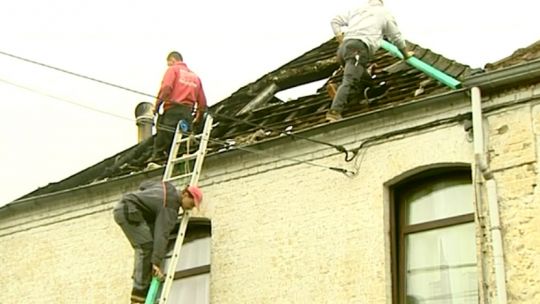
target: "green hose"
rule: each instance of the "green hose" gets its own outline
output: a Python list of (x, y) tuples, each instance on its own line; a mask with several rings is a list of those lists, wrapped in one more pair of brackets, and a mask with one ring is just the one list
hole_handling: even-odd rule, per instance
[(157, 295), (160, 285), (161, 281), (156, 277), (154, 276), (152, 279), (150, 286), (145, 302), (145, 304), (154, 304), (156, 299)]
[[(416, 58), (412, 56), (405, 61), (417, 69), (421, 71), (442, 83), (449, 87), (453, 89), (457, 89), (461, 87), (461, 82), (437, 69)], [(381, 47), (396, 57), (403, 59), (403, 55), (402, 54), (397, 47), (387, 41), (383, 40), (381, 44)]]

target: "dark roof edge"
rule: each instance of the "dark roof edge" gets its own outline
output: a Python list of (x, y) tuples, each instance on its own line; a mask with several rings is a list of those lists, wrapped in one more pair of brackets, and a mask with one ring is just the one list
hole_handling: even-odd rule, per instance
[[(17, 207), (30, 202), (35, 201), (46, 198), (63, 194), (69, 192), (78, 190), (82, 190), (96, 186), (99, 186), (107, 183), (114, 182), (119, 182), (129, 178), (144, 175), (151, 175), (154, 173), (164, 170), (164, 166), (156, 169), (144, 171), (139, 172), (131, 174), (103, 180), (94, 183), (86, 184), (70, 188), (35, 196), (28, 197), (24, 197), (20, 199), (11, 202), (1, 207), (0, 208), (0, 213), (10, 208)], [(158, 174), (154, 175), (158, 177)]]
[[(384, 115), (386, 112), (422, 106), (426, 103), (438, 103), (466, 96), (466, 89), (460, 89), (426, 97), (398, 105), (392, 105), (372, 111), (358, 114), (333, 123), (327, 123), (302, 130), (295, 134), (302, 135), (317, 133), (322, 129), (330, 127), (343, 127), (355, 124), (357, 120), (372, 116)], [(11, 206), (25, 203), (73, 191), (92, 187), (110, 182), (120, 181), (128, 178), (145, 174), (149, 174), (165, 169), (162, 167), (158, 169), (138, 172), (133, 174), (117, 177), (112, 179), (104, 180), (95, 183), (83, 185), (72, 188), (30, 197), (14, 201), (0, 208), (0, 212)], [(269, 139), (260, 141), (247, 147), (254, 147), (277, 143), (286, 140), (290, 140), (290, 137), (274, 137)], [(206, 157), (214, 157), (223, 153), (211, 153)], [(225, 153), (226, 154), (237, 152), (244, 152), (237, 149)]]
[(475, 75), (467, 78), (463, 81), (463, 86), (468, 88), (477, 87), (481, 89), (490, 90), (524, 83), (540, 79), (540, 59), (492, 71), (482, 74)]
[[(36, 196), (40, 196), (47, 193), (42, 193), (47, 189), (53, 190), (50, 193), (61, 191), (65, 189), (55, 190), (61, 185), (65, 185), (65, 186), (60, 188), (71, 189), (69, 184), (80, 184), (82, 179), (86, 183), (91, 183), (91, 180), (102, 180), (99, 177), (112, 168), (117, 169), (114, 165), (118, 163), (118, 159), (126, 158), (126, 155), (130, 156), (151, 143), (150, 138), (140, 143), (138, 143), (128, 148), (89, 167), (75, 173), (59, 181), (50, 183), (18, 198), (11, 202), (22, 200)], [(98, 178), (94, 177), (98, 175)], [(97, 172), (102, 172), (98, 174)], [(65, 188), (66, 185), (68, 188)]]
[[(430, 96), (403, 104), (386, 107), (369, 112), (349, 117), (332, 125), (339, 126), (347, 125), (361, 117), (377, 115), (388, 110), (398, 109), (434, 100), (446, 100), (457, 94), (461, 94), (469, 88), (476, 87), (487, 90), (492, 90), (538, 79), (540, 78), (540, 59), (489, 72), (469, 77), (463, 81), (464, 89), (436, 95)], [(42, 195), (28, 197), (31, 193), (0, 208), (1, 210), (11, 205), (42, 198), (52, 195), (83, 188), (106, 182), (112, 180), (106, 180), (97, 183), (80, 186)], [(307, 129), (303, 130), (298, 134), (311, 133), (322, 128), (326, 128), (329, 124), (323, 124)], [(252, 145), (261, 145), (270, 142), (278, 141), (281, 137), (267, 139)], [(113, 179), (114, 180), (122, 179), (134, 175), (128, 175)], [(149, 172), (150, 171), (144, 171), (134, 174), (137, 175)], [(113, 159), (116, 155), (107, 159), (108, 160)], [(134, 149), (132, 147), (125, 150)], [(119, 152), (118, 155), (124, 152)]]

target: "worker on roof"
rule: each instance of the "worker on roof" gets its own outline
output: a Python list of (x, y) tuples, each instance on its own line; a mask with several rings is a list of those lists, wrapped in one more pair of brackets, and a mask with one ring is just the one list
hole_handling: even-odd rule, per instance
[(337, 53), (338, 59), (344, 68), (343, 80), (334, 97), (331, 107), (326, 116), (326, 121), (335, 121), (341, 119), (341, 113), (345, 106), (352, 91), (361, 92), (367, 97), (370, 87), (365, 84), (369, 80), (369, 76), (366, 70), (368, 62), (379, 48), (384, 35), (399, 48), (405, 59), (410, 57), (406, 44), (398, 28), (394, 18), (383, 5), (383, 0), (369, 0), (367, 4), (343, 14), (334, 17), (331, 22), (332, 29), (340, 45)]
[[(154, 141), (153, 152), (150, 161), (155, 161), (164, 159), (169, 151), (176, 127), (180, 123), (184, 132), (187, 133), (191, 131), (192, 124), (196, 124), (201, 122), (207, 107), (207, 103), (200, 78), (192, 71), (187, 66), (183, 61), (183, 56), (178, 52), (174, 51), (167, 55), (167, 63), (168, 67), (163, 78), (159, 92), (154, 107), (154, 114), (160, 113), (160, 107), (163, 106), (163, 114), (158, 116), (157, 125), (157, 134)], [(195, 118), (192, 117), (195, 110)]]
[(132, 303), (144, 303), (149, 287), (152, 275), (162, 277), (161, 266), (168, 248), (169, 237), (177, 222), (178, 213), (180, 206), (184, 210), (189, 210), (195, 207), (199, 208), (202, 200), (202, 192), (197, 186), (189, 186), (179, 191), (170, 182), (150, 181), (144, 181), (137, 191), (125, 194), (119, 203), (115, 206), (113, 211), (114, 219), (121, 228), (135, 251), (135, 258), (134, 269), (132, 277), (133, 281), (131, 296)]

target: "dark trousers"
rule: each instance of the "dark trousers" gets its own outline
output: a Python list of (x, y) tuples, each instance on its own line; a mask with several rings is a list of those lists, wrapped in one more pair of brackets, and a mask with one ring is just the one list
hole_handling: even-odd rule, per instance
[(150, 284), (152, 272), (151, 258), (153, 249), (153, 237), (152, 228), (144, 218), (142, 213), (138, 208), (135, 202), (137, 198), (130, 194), (126, 194), (122, 199), (115, 207), (113, 213), (115, 222), (120, 226), (135, 252), (134, 267), (132, 278), (133, 280), (133, 287), (132, 294), (145, 294)]
[(192, 113), (192, 107), (188, 105), (176, 105), (164, 112), (164, 114), (159, 116), (157, 122), (157, 134), (154, 143), (153, 152), (152, 157), (159, 157), (163, 156), (163, 152), (168, 153), (173, 139), (176, 128), (179, 122), (183, 120), (188, 128), (186, 132), (191, 132), (193, 118)]
[(339, 86), (330, 109), (341, 113), (348, 102), (351, 93), (356, 92), (363, 92), (363, 91), (370, 79), (370, 77), (366, 70), (370, 57), (368, 47), (361, 40), (350, 39), (352, 40), (346, 40), (339, 48), (337, 54), (339, 60), (344, 66), (344, 73), (342, 82)]

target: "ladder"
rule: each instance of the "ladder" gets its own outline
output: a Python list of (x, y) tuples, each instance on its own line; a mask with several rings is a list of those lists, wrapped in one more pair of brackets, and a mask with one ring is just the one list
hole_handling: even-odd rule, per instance
[[(197, 185), (206, 153), (206, 149), (212, 128), (213, 120), (212, 116), (207, 115), (206, 120), (202, 134), (184, 136), (182, 129), (181, 122), (179, 122), (176, 128), (174, 137), (163, 176), (163, 182), (181, 183), (189, 178), (189, 185)], [(172, 256), (171, 256), (159, 298), (159, 304), (166, 304), (172, 285), (176, 268), (180, 257), (180, 253), (191, 214), (189, 209), (179, 213), (181, 220), (180, 225), (174, 247)], [(146, 299), (145, 304), (154, 304), (162, 281), (158, 277), (153, 277)], [(199, 140), (199, 145), (198, 150), (190, 154), (189, 147), (186, 151), (188, 153), (180, 157), (177, 155), (180, 149), (181, 145), (185, 143), (188, 147), (193, 139)], [(174, 174), (174, 166), (182, 163), (186, 164), (185, 171), (177, 175)], [(195, 164), (193, 170), (189, 170), (189, 161), (195, 160)]]

